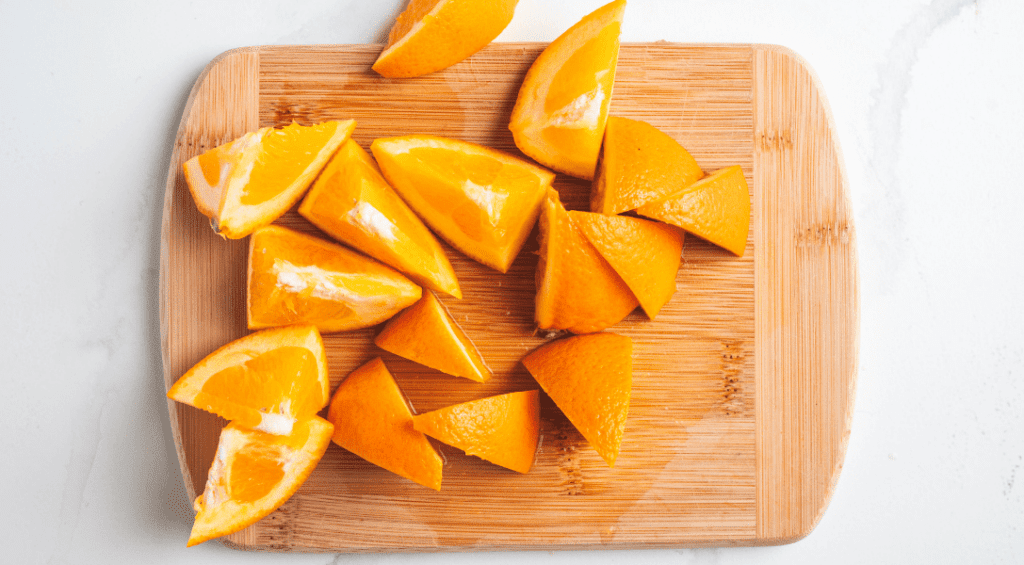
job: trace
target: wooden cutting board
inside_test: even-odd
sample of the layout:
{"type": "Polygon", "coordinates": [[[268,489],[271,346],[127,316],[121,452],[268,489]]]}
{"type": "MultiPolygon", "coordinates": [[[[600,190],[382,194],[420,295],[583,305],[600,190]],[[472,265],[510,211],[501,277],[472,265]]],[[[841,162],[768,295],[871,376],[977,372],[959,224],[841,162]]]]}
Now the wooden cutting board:
{"type": "MultiPolygon", "coordinates": [[[[634,388],[623,448],[615,468],[608,468],[548,398],[542,403],[542,438],[533,472],[521,476],[444,446],[444,485],[439,493],[390,474],[333,445],[305,485],[278,512],[224,540],[229,547],[291,551],[436,551],[556,548],[565,549],[774,544],[791,542],[809,533],[824,512],[840,472],[849,433],[856,371],[859,309],[854,230],[846,180],[832,119],[818,81],[803,60],[784,48],[760,45],[689,45],[659,43],[622,46],[611,113],[651,122],[687,147],[707,172],[738,163],[747,175],[754,207],[746,253],[741,259],[693,237],[687,238],[675,295],[654,322],[638,311],[611,329],[635,340],[634,388]]],[[[191,200],[180,170],[186,159],[260,127],[356,118],[355,139],[366,148],[375,137],[419,133],[439,134],[518,153],[507,126],[521,80],[543,44],[496,44],[446,71],[416,79],[388,80],[369,70],[380,46],[255,47],[229,51],[211,62],[198,79],[187,102],[171,157],[163,217],[160,303],[164,376],[167,387],[212,350],[247,333],[244,314],[246,242],[216,237],[191,200]]],[[[546,339],[534,334],[533,309],[536,240],[532,237],[508,274],[500,275],[448,249],[466,298],[445,301],[496,373],[486,385],[444,376],[376,349],[371,342],[378,328],[326,336],[332,389],[355,367],[380,354],[418,412],[505,392],[538,388],[518,360],[546,339]]],[[[201,493],[223,421],[202,411],[170,402],[170,419],[188,496],[201,493]]],[[[586,209],[589,184],[560,175],[555,184],[568,208],[586,209]]],[[[292,211],[278,222],[313,234],[317,230],[292,211]]]]}

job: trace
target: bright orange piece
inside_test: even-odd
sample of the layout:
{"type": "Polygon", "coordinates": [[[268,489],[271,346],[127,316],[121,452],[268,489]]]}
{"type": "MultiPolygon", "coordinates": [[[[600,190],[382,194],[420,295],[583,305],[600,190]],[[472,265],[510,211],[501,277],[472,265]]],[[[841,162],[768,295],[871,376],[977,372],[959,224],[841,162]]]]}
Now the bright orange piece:
{"type": "Polygon", "coordinates": [[[213,413],[244,427],[282,435],[290,434],[295,422],[312,416],[325,406],[329,398],[329,383],[324,345],[317,329],[309,324],[260,331],[234,341],[216,350],[187,371],[168,391],[167,396],[172,399],[213,413]]]}
{"type": "Polygon", "coordinates": [[[554,174],[524,160],[481,146],[461,141],[425,135],[376,139],[371,145],[371,149],[385,177],[406,202],[437,234],[471,258],[502,273],[507,272],[533,227],[543,197],[554,178],[554,174]]]}
{"type": "Polygon", "coordinates": [[[334,153],[349,136],[355,126],[355,120],[327,121],[314,126],[301,126],[294,123],[281,129],[263,128],[193,158],[184,164],[185,178],[200,212],[212,218],[214,231],[225,237],[237,240],[251,234],[255,229],[270,224],[295,204],[334,153]]]}
{"type": "Polygon", "coordinates": [[[703,172],[689,152],[671,137],[646,122],[610,116],[606,127],[602,155],[592,189],[590,207],[591,211],[606,214],[617,214],[634,209],[647,203],[663,198],[696,181],[703,176],[703,172]]]}
{"type": "Polygon", "coordinates": [[[569,420],[610,466],[614,466],[620,448],[631,395],[632,369],[632,343],[631,338],[611,333],[596,333],[557,340],[539,347],[524,358],[522,363],[569,420]]]}
{"type": "Polygon", "coordinates": [[[624,281],[598,252],[575,223],[560,202],[556,191],[551,188],[544,203],[540,221],[540,257],[537,268],[536,282],[537,290],[535,316],[539,329],[564,329],[576,333],[586,333],[599,331],[620,321],[639,305],[637,299],[624,281]]]}
{"type": "Polygon", "coordinates": [[[255,231],[250,242],[247,303],[248,327],[252,329],[294,324],[314,324],[323,333],[349,330],[375,325],[391,317],[420,298],[423,289],[396,271],[376,261],[339,245],[277,226],[269,226],[255,231]]]}
{"type": "Polygon", "coordinates": [[[590,180],[594,177],[611,99],[619,49],[619,35],[626,1],[616,0],[587,15],[551,43],[537,58],[524,78],[512,115],[509,127],[520,150],[543,165],[579,178],[590,180]]]}
{"type": "Polygon", "coordinates": [[[271,513],[287,501],[305,481],[321,458],[329,445],[333,426],[316,415],[297,422],[290,434],[286,436],[268,434],[260,431],[246,429],[234,422],[227,425],[221,433],[216,455],[209,472],[204,491],[193,503],[197,513],[187,546],[192,546],[211,539],[239,531],[271,513]]]}
{"type": "Polygon", "coordinates": [[[328,418],[335,426],[334,443],[362,458],[389,471],[435,490],[440,490],[442,479],[442,460],[425,436],[413,427],[413,416],[396,382],[380,358],[376,358],[356,369],[340,384],[330,403],[328,418]]]}
{"type": "Polygon", "coordinates": [[[451,316],[445,306],[428,290],[419,301],[388,322],[373,343],[387,351],[450,375],[463,377],[479,382],[485,382],[492,374],[475,345],[451,316]]]}
{"type": "Polygon", "coordinates": [[[451,66],[469,57],[487,45],[501,33],[511,20],[518,0],[411,0],[404,12],[399,15],[389,34],[388,42],[372,68],[384,77],[397,78],[422,76],[451,66]]]}
{"type": "Polygon", "coordinates": [[[738,166],[732,166],[718,171],[684,188],[661,200],[644,205],[636,210],[638,214],[677,226],[714,244],[724,248],[740,257],[744,254],[749,228],[751,206],[748,188],[742,169],[738,166]]]}
{"type": "Polygon", "coordinates": [[[537,390],[505,394],[463,403],[412,417],[415,429],[433,438],[497,465],[522,473],[528,473],[534,462],[539,436],[539,396],[537,390]]]}
{"type": "Polygon", "coordinates": [[[355,141],[349,139],[333,157],[306,196],[298,210],[309,221],[334,238],[361,251],[402,272],[421,285],[460,298],[462,294],[453,269],[441,246],[434,236],[384,179],[373,160],[355,141]]]}
{"type": "Polygon", "coordinates": [[[634,294],[649,317],[653,319],[676,290],[676,276],[681,260],[684,232],[674,226],[626,216],[610,216],[602,214],[570,211],[569,215],[574,223],[580,228],[590,242],[623,280],[634,294]]]}

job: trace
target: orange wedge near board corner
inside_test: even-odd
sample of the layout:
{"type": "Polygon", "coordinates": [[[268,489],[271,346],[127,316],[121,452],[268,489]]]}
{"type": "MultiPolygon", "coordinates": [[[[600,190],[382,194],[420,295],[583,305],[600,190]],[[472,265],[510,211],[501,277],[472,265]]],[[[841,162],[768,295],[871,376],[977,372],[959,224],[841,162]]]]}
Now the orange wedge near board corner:
{"type": "Polygon", "coordinates": [[[200,212],[211,218],[216,232],[230,239],[241,239],[258,228],[270,224],[295,204],[332,155],[350,135],[355,126],[354,120],[324,122],[313,126],[302,126],[295,123],[282,128],[263,128],[192,158],[184,164],[184,176],[200,212]]]}
{"type": "Polygon", "coordinates": [[[524,474],[529,472],[534,462],[539,436],[539,396],[537,390],[500,395],[451,406],[413,417],[415,429],[444,443],[495,464],[524,474]]]}
{"type": "Polygon", "coordinates": [[[590,242],[623,280],[637,298],[649,318],[653,319],[676,291],[676,276],[679,268],[685,233],[675,226],[628,216],[612,216],[595,213],[570,211],[569,216],[582,231],[590,242]]]}
{"type": "Polygon", "coordinates": [[[534,225],[541,201],[554,178],[554,174],[532,163],[486,147],[457,140],[425,135],[408,136],[376,139],[370,147],[384,176],[410,207],[440,236],[469,257],[503,273],[509,269],[534,225]]]}
{"type": "Polygon", "coordinates": [[[751,204],[748,188],[742,169],[738,166],[732,166],[718,171],[660,200],[646,204],[635,211],[640,215],[674,225],[725,249],[740,257],[744,254],[749,228],[751,204]]]}
{"type": "Polygon", "coordinates": [[[703,176],[703,172],[689,152],[671,137],[648,123],[642,121],[610,116],[607,123],[601,157],[592,189],[590,207],[591,211],[606,214],[618,214],[665,197],[698,180],[703,176]]]}
{"type": "Polygon", "coordinates": [[[588,180],[594,177],[612,94],[619,49],[619,35],[626,1],[616,0],[586,16],[556,39],[540,54],[528,71],[519,92],[509,126],[516,144],[522,152],[540,163],[557,171],[588,180]]]}
{"type": "Polygon", "coordinates": [[[491,372],[474,344],[451,316],[445,307],[432,292],[427,291],[419,301],[388,322],[374,342],[380,348],[423,365],[450,375],[462,377],[482,383],[491,377],[491,372]]]}
{"type": "Polygon", "coordinates": [[[404,78],[420,76],[444,69],[467,58],[487,45],[500,34],[511,21],[518,0],[411,0],[405,10],[398,17],[389,34],[388,41],[372,68],[383,76],[391,78],[404,78]]]}
{"type": "Polygon", "coordinates": [[[167,392],[169,398],[213,413],[244,427],[282,435],[290,434],[295,422],[312,416],[326,405],[329,398],[329,382],[324,344],[317,329],[311,325],[299,325],[260,331],[234,341],[216,350],[187,371],[167,392]]]}
{"type": "Polygon", "coordinates": [[[335,392],[330,403],[328,418],[335,426],[333,441],[339,446],[372,463],[398,475],[435,490],[441,487],[443,462],[426,437],[413,427],[413,416],[396,382],[379,357],[361,366],[348,375],[335,392]]]}
{"type": "Polygon", "coordinates": [[[323,333],[350,330],[379,324],[420,299],[423,289],[396,271],[372,259],[339,245],[275,225],[259,229],[251,236],[247,288],[247,318],[250,329],[296,324],[313,324],[323,333]]]}
{"type": "Polygon", "coordinates": [[[523,358],[522,363],[568,419],[606,462],[610,466],[614,466],[621,444],[631,396],[632,370],[632,342],[629,337],[603,332],[556,340],[540,347],[523,358]]]}
{"type": "Polygon", "coordinates": [[[298,210],[301,215],[332,237],[396,269],[421,285],[460,298],[462,294],[452,266],[440,244],[423,223],[385,180],[373,160],[355,141],[348,140],[329,162],[304,199],[298,210]]]}
{"type": "Polygon", "coordinates": [[[194,506],[197,513],[187,546],[192,546],[211,539],[239,531],[266,516],[286,502],[299,488],[317,465],[329,445],[333,426],[316,415],[297,422],[290,434],[285,436],[269,434],[230,423],[222,430],[214,460],[209,470],[204,492],[195,500],[194,506]]]}

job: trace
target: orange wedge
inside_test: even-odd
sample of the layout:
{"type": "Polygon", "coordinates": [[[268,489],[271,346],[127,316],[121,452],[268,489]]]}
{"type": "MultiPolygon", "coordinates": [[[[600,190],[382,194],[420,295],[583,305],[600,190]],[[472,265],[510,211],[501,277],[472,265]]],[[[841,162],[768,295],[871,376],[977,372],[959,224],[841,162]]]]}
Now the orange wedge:
{"type": "Polygon", "coordinates": [[[270,433],[285,435],[290,434],[296,421],[312,416],[326,405],[329,397],[329,383],[324,345],[317,329],[309,324],[260,331],[234,341],[220,348],[202,360],[183,375],[166,394],[169,398],[213,413],[242,426],[270,433]]]}
{"type": "Polygon", "coordinates": [[[646,204],[636,210],[638,214],[674,225],[740,256],[744,254],[749,228],[751,203],[747,184],[742,169],[738,166],[732,166],[718,171],[660,200],[646,204]]]}
{"type": "Polygon", "coordinates": [[[298,209],[299,213],[330,236],[367,254],[405,274],[420,285],[461,298],[461,291],[453,269],[441,246],[422,222],[387,183],[372,159],[356,142],[349,140],[338,151],[315,182],[298,209]]]}
{"type": "Polygon", "coordinates": [[[610,333],[596,333],[558,340],[539,347],[524,358],[522,363],[575,427],[609,465],[613,467],[621,445],[631,394],[632,370],[632,343],[630,338],[610,333]]]}
{"type": "Polygon", "coordinates": [[[410,360],[453,376],[463,377],[479,382],[484,382],[491,376],[491,372],[473,343],[434,294],[428,290],[419,301],[388,322],[374,342],[380,348],[410,360]]]}
{"type": "Polygon", "coordinates": [[[269,226],[255,231],[250,242],[247,294],[247,316],[249,329],[296,324],[313,324],[323,333],[349,330],[375,325],[391,317],[420,298],[423,290],[398,272],[376,261],[339,245],[277,226],[269,226]]]}
{"type": "Polygon", "coordinates": [[[495,464],[524,474],[529,472],[534,461],[539,438],[539,407],[538,390],[505,394],[463,403],[412,417],[415,429],[444,443],[495,464]]]}
{"type": "Polygon", "coordinates": [[[689,152],[671,137],[646,122],[610,116],[607,123],[601,158],[591,194],[590,211],[606,214],[617,214],[634,209],[649,202],[661,199],[698,180],[703,176],[703,172],[689,152]]]}
{"type": "Polygon", "coordinates": [[[518,0],[411,0],[403,13],[399,15],[389,34],[388,42],[372,68],[384,77],[397,78],[422,76],[451,66],[467,58],[484,47],[499,35],[511,20],[518,0]]]}
{"type": "Polygon", "coordinates": [[[535,316],[540,329],[562,329],[577,333],[586,333],[599,331],[620,321],[638,306],[638,300],[623,280],[587,239],[560,202],[556,191],[550,189],[544,204],[540,219],[540,257],[537,268],[536,281],[537,290],[535,316]]]}
{"type": "Polygon", "coordinates": [[[406,202],[437,234],[471,258],[502,273],[507,272],[534,225],[541,200],[554,178],[554,174],[531,163],[485,147],[461,141],[425,135],[376,139],[371,145],[371,149],[385,177],[406,202]]]}
{"type": "Polygon", "coordinates": [[[516,144],[523,153],[549,168],[588,180],[593,179],[604,132],[612,92],[619,49],[619,35],[626,1],[616,0],[586,16],[556,39],[539,55],[525,76],[509,125],[516,144]]]}
{"type": "Polygon", "coordinates": [[[570,211],[569,215],[574,223],[580,228],[590,242],[623,280],[637,298],[647,315],[653,319],[676,290],[676,276],[681,260],[684,232],[674,226],[627,216],[610,216],[602,214],[570,211]]]}
{"type": "Polygon", "coordinates": [[[216,455],[209,472],[204,491],[193,503],[197,513],[187,546],[192,546],[211,539],[239,531],[271,513],[287,501],[308,477],[327,449],[334,428],[330,423],[315,416],[296,422],[291,434],[285,436],[268,434],[260,431],[246,429],[234,422],[227,425],[221,433],[216,455]]]}
{"type": "Polygon", "coordinates": [[[350,373],[337,389],[330,403],[328,418],[335,426],[333,438],[334,443],[362,458],[389,471],[435,490],[440,490],[442,478],[442,460],[425,436],[413,427],[413,416],[396,382],[380,358],[375,358],[350,373]]]}
{"type": "Polygon", "coordinates": [[[327,121],[314,126],[301,126],[295,123],[280,129],[264,128],[190,159],[184,165],[185,178],[200,212],[212,218],[215,231],[230,239],[244,238],[259,227],[270,224],[296,203],[331,156],[349,136],[355,126],[355,120],[327,121]]]}

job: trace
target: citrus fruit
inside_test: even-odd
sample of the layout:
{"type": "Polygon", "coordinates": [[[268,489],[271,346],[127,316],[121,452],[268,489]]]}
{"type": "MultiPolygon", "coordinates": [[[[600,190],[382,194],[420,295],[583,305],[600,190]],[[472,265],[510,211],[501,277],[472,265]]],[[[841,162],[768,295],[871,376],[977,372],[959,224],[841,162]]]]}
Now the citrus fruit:
{"type": "Polygon", "coordinates": [[[629,337],[603,332],[556,340],[540,347],[523,358],[522,363],[564,414],[609,466],[614,466],[621,445],[631,394],[632,370],[632,343],[629,337]]]}
{"type": "Polygon", "coordinates": [[[250,242],[247,294],[247,318],[250,329],[296,324],[313,324],[323,333],[349,330],[376,325],[420,299],[423,289],[396,271],[372,259],[339,245],[277,226],[268,226],[255,231],[250,242]]]}
{"type": "Polygon", "coordinates": [[[375,139],[370,148],[385,177],[411,208],[440,236],[472,259],[503,273],[510,267],[534,225],[541,200],[554,178],[554,174],[529,162],[492,149],[462,141],[425,135],[375,139]]]}
{"type": "Polygon", "coordinates": [[[260,331],[234,341],[216,350],[187,371],[168,391],[167,396],[174,400],[211,412],[245,427],[271,433],[288,435],[296,421],[312,416],[326,405],[329,398],[329,383],[324,345],[317,329],[311,325],[297,325],[260,331]]]}
{"type": "Polygon", "coordinates": [[[499,35],[511,20],[518,0],[411,0],[404,12],[399,15],[389,34],[387,44],[372,68],[383,76],[393,78],[416,77],[446,68],[467,58],[484,47],[499,35]]]}
{"type": "Polygon", "coordinates": [[[634,209],[649,202],[661,199],[698,180],[703,176],[703,172],[689,152],[671,137],[646,122],[610,116],[606,127],[602,152],[592,190],[590,207],[591,211],[606,214],[617,214],[634,209]]]}
{"type": "Polygon", "coordinates": [[[315,415],[297,422],[290,434],[282,436],[245,428],[232,421],[222,430],[214,461],[209,471],[204,491],[193,503],[197,514],[187,545],[192,546],[210,539],[239,531],[271,513],[287,501],[304,482],[321,458],[330,442],[333,426],[315,415]]]}
{"type": "Polygon", "coordinates": [[[298,210],[301,215],[332,237],[402,272],[420,285],[461,298],[461,291],[453,269],[442,247],[422,222],[387,183],[372,159],[355,141],[348,140],[329,162],[304,199],[298,210]]]}
{"type": "Polygon", "coordinates": [[[526,74],[513,110],[509,127],[520,150],[543,165],[570,175],[589,180],[593,179],[604,132],[612,92],[619,49],[619,33],[626,1],[616,0],[586,16],[556,39],[539,55],[526,74]]]}
{"type": "Polygon", "coordinates": [[[263,128],[191,159],[184,164],[185,177],[200,211],[211,217],[216,232],[229,239],[240,239],[252,233],[256,228],[270,224],[295,204],[331,156],[349,136],[355,125],[355,120],[327,121],[314,126],[302,126],[295,123],[280,129],[263,128]]]}
{"type": "Polygon", "coordinates": [[[747,184],[740,166],[732,166],[718,171],[660,200],[646,204],[635,210],[638,214],[674,225],[740,256],[744,254],[749,228],[751,203],[747,184]]]}
{"type": "Polygon", "coordinates": [[[570,211],[569,216],[585,235],[587,239],[623,280],[636,297],[649,317],[653,319],[676,290],[676,276],[681,260],[684,232],[675,226],[627,216],[610,216],[604,214],[570,211]]]}
{"type": "Polygon", "coordinates": [[[497,465],[522,473],[528,473],[534,462],[539,436],[539,408],[538,391],[534,390],[500,395],[451,406],[412,417],[415,429],[433,438],[497,465]]]}
{"type": "Polygon", "coordinates": [[[474,344],[451,316],[445,307],[432,292],[426,291],[421,299],[388,322],[374,342],[380,348],[410,360],[453,376],[463,377],[483,383],[491,376],[491,372],[474,344]]]}
{"type": "Polygon", "coordinates": [[[425,436],[413,427],[413,416],[396,382],[380,358],[376,358],[356,369],[342,381],[331,400],[328,417],[335,427],[333,438],[334,443],[362,458],[393,473],[435,490],[440,490],[442,478],[442,460],[425,436]]]}
{"type": "Polygon", "coordinates": [[[578,334],[599,331],[620,321],[640,304],[629,287],[587,239],[560,202],[556,191],[552,188],[544,202],[540,218],[540,257],[537,265],[535,318],[540,329],[564,329],[578,334]]]}

